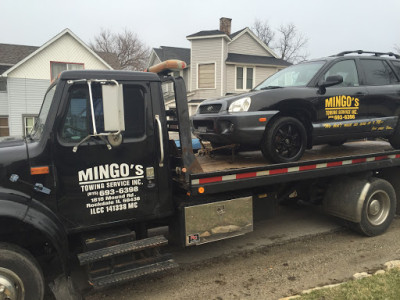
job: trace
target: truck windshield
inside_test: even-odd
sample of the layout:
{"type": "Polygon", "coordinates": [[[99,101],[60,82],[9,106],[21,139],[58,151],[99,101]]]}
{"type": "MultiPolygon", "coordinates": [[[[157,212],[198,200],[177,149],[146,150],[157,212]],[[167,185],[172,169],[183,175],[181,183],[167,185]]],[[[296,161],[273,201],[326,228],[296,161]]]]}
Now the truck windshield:
{"type": "Polygon", "coordinates": [[[283,87],[306,86],[315,75],[321,68],[325,63],[325,61],[312,61],[314,62],[301,63],[284,69],[276,73],[254,88],[254,90],[258,90],[271,89],[283,87]]]}
{"type": "Polygon", "coordinates": [[[41,109],[39,115],[36,120],[35,124],[30,133],[30,137],[36,139],[40,138],[41,135],[43,131],[44,125],[46,121],[49,111],[53,98],[56,88],[56,84],[54,84],[47,92],[44,98],[41,109]]]}

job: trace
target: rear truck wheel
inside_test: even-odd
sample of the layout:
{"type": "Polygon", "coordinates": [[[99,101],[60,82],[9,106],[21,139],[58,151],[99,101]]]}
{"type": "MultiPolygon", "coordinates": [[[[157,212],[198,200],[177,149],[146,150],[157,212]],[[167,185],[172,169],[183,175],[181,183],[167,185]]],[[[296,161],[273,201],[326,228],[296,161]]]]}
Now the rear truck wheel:
{"type": "Polygon", "coordinates": [[[369,173],[355,175],[335,177],[329,185],[325,193],[323,203],[325,212],[343,220],[347,226],[356,231],[367,236],[376,236],[385,232],[390,225],[394,217],[396,209],[396,195],[393,186],[386,180],[370,176],[369,173]]]}
{"type": "Polygon", "coordinates": [[[400,168],[398,167],[393,167],[391,168],[385,169],[380,172],[377,176],[387,181],[391,184],[394,189],[396,196],[396,214],[400,216],[400,175],[399,177],[400,172],[400,168]]]}
{"type": "Polygon", "coordinates": [[[0,243],[0,299],[19,300],[39,300],[44,298],[44,278],[40,267],[34,258],[30,254],[30,253],[19,247],[8,243],[0,243]]]}
{"type": "Polygon", "coordinates": [[[264,157],[275,163],[293,162],[299,160],[302,156],[305,150],[307,143],[307,134],[304,126],[298,119],[291,117],[280,117],[274,121],[270,126],[267,125],[266,131],[263,139],[261,143],[261,150],[264,157]]]}
{"type": "Polygon", "coordinates": [[[370,181],[371,184],[364,202],[361,213],[361,221],[355,224],[355,229],[359,231],[359,232],[368,236],[376,236],[385,232],[390,225],[394,217],[396,209],[396,195],[393,187],[388,181],[376,178],[372,178],[370,181]]]}

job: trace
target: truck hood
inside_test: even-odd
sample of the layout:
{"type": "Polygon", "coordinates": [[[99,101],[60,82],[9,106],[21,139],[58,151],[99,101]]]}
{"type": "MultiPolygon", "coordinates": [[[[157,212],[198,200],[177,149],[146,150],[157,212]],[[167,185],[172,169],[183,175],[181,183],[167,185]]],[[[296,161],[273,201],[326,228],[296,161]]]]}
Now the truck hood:
{"type": "Polygon", "coordinates": [[[20,146],[25,144],[24,139],[21,137],[7,137],[5,138],[0,138],[0,148],[4,148],[11,147],[20,146]]]}
{"type": "Polygon", "coordinates": [[[5,189],[10,188],[11,181],[9,181],[10,175],[14,173],[21,175],[26,173],[29,165],[28,162],[27,148],[24,139],[20,138],[9,138],[0,142],[0,192],[5,189]]]}

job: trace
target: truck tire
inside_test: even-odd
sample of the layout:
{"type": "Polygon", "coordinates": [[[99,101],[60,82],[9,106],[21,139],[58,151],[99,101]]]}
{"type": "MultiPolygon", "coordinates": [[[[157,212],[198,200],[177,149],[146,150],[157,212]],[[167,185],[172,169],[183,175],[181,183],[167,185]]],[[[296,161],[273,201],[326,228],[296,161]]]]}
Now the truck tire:
{"type": "Polygon", "coordinates": [[[264,157],[275,163],[280,163],[293,162],[299,160],[302,156],[306,148],[307,142],[307,134],[304,126],[298,119],[291,117],[280,117],[267,126],[265,134],[261,144],[261,150],[264,157]]]}
{"type": "Polygon", "coordinates": [[[354,223],[354,229],[367,236],[376,236],[385,232],[390,225],[394,217],[396,209],[396,195],[394,189],[388,181],[377,178],[371,178],[370,183],[370,187],[364,201],[361,216],[361,221],[358,223],[354,223]]]}
{"type": "Polygon", "coordinates": [[[398,167],[394,167],[392,168],[388,168],[381,171],[377,176],[387,181],[391,184],[395,191],[396,195],[396,214],[400,216],[400,175],[399,177],[400,172],[400,168],[398,167]]]}
{"type": "Polygon", "coordinates": [[[31,255],[30,253],[19,247],[8,243],[0,243],[0,298],[3,299],[18,300],[22,299],[29,300],[41,300],[44,296],[44,278],[40,267],[36,261],[31,255]]]}

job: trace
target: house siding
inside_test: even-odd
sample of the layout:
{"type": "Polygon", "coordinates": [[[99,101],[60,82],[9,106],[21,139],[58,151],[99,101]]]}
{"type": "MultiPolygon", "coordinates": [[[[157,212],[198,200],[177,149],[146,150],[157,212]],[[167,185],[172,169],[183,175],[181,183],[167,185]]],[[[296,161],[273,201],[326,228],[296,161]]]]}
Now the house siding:
{"type": "Polygon", "coordinates": [[[222,41],[221,43],[222,38],[208,38],[210,39],[192,40],[191,52],[191,70],[192,74],[191,87],[194,94],[190,99],[204,99],[213,98],[221,95],[221,76],[222,74],[221,69],[222,41]],[[208,89],[198,89],[198,64],[203,64],[206,63],[215,63],[215,87],[208,89]]]}
{"type": "Polygon", "coordinates": [[[49,80],[30,79],[14,78],[8,78],[8,102],[10,136],[23,136],[23,124],[22,115],[27,114],[38,114],[46,91],[49,85],[49,80]]]}
{"type": "Polygon", "coordinates": [[[265,48],[264,48],[251,37],[249,33],[244,33],[244,34],[235,40],[231,42],[228,46],[229,46],[228,52],[231,53],[262,56],[270,56],[265,48]]]}
{"type": "Polygon", "coordinates": [[[228,66],[227,64],[227,93],[241,93],[246,91],[244,90],[236,90],[236,68],[237,66],[248,67],[254,68],[254,78],[253,87],[257,86],[257,85],[263,81],[268,77],[277,72],[279,70],[275,67],[261,66],[248,65],[238,64],[237,65],[233,64],[229,64],[228,66]]]}
{"type": "Polygon", "coordinates": [[[0,116],[7,116],[8,114],[8,93],[6,92],[0,92],[0,116]]]}
{"type": "Polygon", "coordinates": [[[255,76],[255,86],[257,85],[278,71],[279,70],[275,67],[257,67],[256,73],[255,76]]]}
{"type": "Polygon", "coordinates": [[[84,69],[110,69],[96,57],[73,37],[69,34],[65,34],[48,46],[15,69],[8,74],[8,77],[19,78],[48,79],[47,84],[50,84],[50,61],[58,62],[77,63],[84,63],[84,69]]]}

